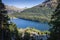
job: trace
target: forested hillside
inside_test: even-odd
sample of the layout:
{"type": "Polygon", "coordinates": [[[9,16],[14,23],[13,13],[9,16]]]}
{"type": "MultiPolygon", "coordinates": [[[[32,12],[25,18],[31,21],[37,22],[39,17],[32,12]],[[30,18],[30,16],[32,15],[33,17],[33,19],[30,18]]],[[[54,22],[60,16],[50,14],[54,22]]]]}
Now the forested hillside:
{"type": "Polygon", "coordinates": [[[53,15],[53,12],[57,5],[57,1],[55,0],[47,0],[41,4],[38,5],[31,8],[26,9],[22,11],[19,13],[15,13],[11,15],[12,17],[12,15],[16,17],[26,19],[38,21],[40,22],[40,21],[44,22],[48,21],[49,23],[51,16],[52,13],[53,15]]]}

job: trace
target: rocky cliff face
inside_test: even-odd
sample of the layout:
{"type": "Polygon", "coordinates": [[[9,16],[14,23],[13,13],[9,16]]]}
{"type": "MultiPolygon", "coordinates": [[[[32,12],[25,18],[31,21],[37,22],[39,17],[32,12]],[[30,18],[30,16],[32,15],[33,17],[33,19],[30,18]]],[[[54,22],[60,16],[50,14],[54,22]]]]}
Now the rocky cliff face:
{"type": "Polygon", "coordinates": [[[36,6],[39,7],[48,7],[54,9],[56,8],[58,2],[56,1],[58,0],[46,0],[46,1],[39,5],[36,6]]]}
{"type": "Polygon", "coordinates": [[[44,2],[45,6],[52,7],[50,8],[55,8],[57,5],[57,0],[49,0],[46,2],[47,1],[44,2]]]}

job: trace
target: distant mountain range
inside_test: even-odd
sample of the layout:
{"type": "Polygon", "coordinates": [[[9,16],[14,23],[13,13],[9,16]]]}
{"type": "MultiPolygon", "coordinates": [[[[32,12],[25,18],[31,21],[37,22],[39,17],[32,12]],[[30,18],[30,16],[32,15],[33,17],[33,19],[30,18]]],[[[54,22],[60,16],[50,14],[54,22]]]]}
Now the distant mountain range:
{"type": "Polygon", "coordinates": [[[6,9],[8,12],[8,14],[13,14],[11,13],[19,12],[19,13],[25,9],[21,8],[18,8],[14,6],[11,6],[5,5],[6,9]]]}
{"type": "MultiPolygon", "coordinates": [[[[37,5],[31,8],[25,9],[24,8],[21,12],[20,10],[20,13],[15,13],[11,15],[18,17],[19,18],[29,19],[31,20],[44,21],[50,21],[51,15],[55,9],[57,5],[57,0],[47,0],[41,4],[37,5]]],[[[16,8],[16,10],[17,10],[17,9],[16,8]]]]}

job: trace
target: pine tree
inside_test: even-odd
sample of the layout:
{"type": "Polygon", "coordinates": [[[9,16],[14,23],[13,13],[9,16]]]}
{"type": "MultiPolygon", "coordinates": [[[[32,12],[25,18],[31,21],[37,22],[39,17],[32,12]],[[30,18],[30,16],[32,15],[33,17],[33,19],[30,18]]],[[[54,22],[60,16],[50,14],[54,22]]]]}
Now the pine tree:
{"type": "Polygon", "coordinates": [[[58,1],[58,5],[55,11],[54,10],[54,14],[52,15],[50,23],[52,27],[50,29],[51,35],[50,33],[50,38],[47,39],[50,40],[60,40],[60,0],[56,0],[58,1]]]}
{"type": "Polygon", "coordinates": [[[2,2],[2,0],[0,0],[0,40],[10,40],[11,39],[10,36],[9,23],[8,22],[9,20],[6,9],[5,10],[5,6],[2,2]]]}
{"type": "Polygon", "coordinates": [[[18,35],[18,31],[16,25],[14,25],[15,29],[14,30],[15,40],[20,40],[20,36],[18,35]]]}
{"type": "Polygon", "coordinates": [[[23,40],[30,40],[30,34],[27,32],[25,32],[24,35],[23,40]]]}

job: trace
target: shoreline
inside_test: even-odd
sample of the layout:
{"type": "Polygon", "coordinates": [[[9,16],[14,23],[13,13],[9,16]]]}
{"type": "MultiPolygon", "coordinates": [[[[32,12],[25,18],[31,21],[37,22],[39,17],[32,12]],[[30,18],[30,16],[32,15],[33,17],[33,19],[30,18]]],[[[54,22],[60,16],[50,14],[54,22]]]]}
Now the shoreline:
{"type": "Polygon", "coordinates": [[[36,20],[29,19],[25,18],[17,17],[15,18],[26,20],[36,22],[42,23],[46,23],[48,22],[43,22],[36,20]]]}
{"type": "Polygon", "coordinates": [[[25,18],[17,17],[10,17],[10,19],[20,19],[30,21],[41,23],[46,23],[48,22],[43,22],[36,20],[29,19],[25,18]]]}

